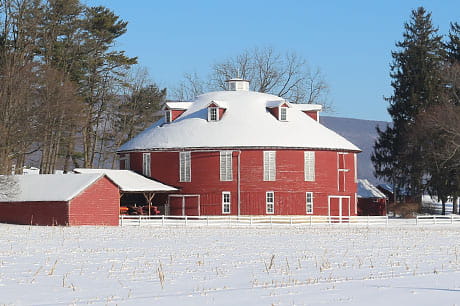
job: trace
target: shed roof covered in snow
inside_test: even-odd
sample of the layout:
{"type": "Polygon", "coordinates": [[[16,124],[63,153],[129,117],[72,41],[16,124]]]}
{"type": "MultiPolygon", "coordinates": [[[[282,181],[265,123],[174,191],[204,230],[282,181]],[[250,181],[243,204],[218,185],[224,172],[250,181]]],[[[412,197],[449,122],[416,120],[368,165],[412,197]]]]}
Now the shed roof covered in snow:
{"type": "Polygon", "coordinates": [[[358,182],[358,189],[357,196],[360,198],[386,198],[385,194],[380,191],[377,187],[373,185],[366,179],[359,179],[358,182]]]}
{"type": "Polygon", "coordinates": [[[179,190],[175,188],[152,179],[147,178],[132,171],[128,170],[99,169],[98,169],[77,168],[73,171],[77,173],[88,174],[104,174],[115,183],[119,187],[121,191],[126,192],[173,192],[179,190]]]}
{"type": "Polygon", "coordinates": [[[268,94],[249,91],[219,91],[204,94],[197,97],[182,115],[170,123],[165,123],[165,118],[161,119],[119,148],[119,152],[125,152],[145,150],[161,150],[207,148],[282,148],[315,149],[350,151],[358,152],[360,149],[340,135],[327,128],[303,112],[304,109],[319,110],[321,107],[292,107],[287,109],[287,121],[280,121],[266,109],[272,105],[274,101],[286,101],[282,98],[268,94]],[[218,121],[209,122],[207,106],[213,101],[225,102],[226,111],[218,121]]]}
{"type": "Polygon", "coordinates": [[[92,174],[79,175],[75,174],[46,174],[26,175],[4,176],[0,176],[0,202],[26,202],[49,201],[67,201],[71,200],[96,181],[105,175],[101,173],[94,173],[92,174]]]}

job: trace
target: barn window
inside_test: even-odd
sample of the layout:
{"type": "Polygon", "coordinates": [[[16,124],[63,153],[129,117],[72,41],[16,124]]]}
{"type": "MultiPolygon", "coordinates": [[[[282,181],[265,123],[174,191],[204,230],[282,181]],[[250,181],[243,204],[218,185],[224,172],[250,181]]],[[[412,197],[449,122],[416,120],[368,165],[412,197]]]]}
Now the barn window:
{"type": "Polygon", "coordinates": [[[216,107],[209,107],[208,110],[208,121],[218,121],[219,119],[219,115],[218,108],[216,107]]]}
{"type": "Polygon", "coordinates": [[[224,214],[228,214],[230,213],[231,201],[231,193],[226,191],[225,191],[223,192],[222,193],[222,213],[224,214]]]}
{"type": "Polygon", "coordinates": [[[276,151],[264,151],[263,154],[263,159],[264,175],[263,180],[266,181],[275,181],[276,179],[276,151]]]}
{"type": "Polygon", "coordinates": [[[266,193],[266,213],[269,214],[274,214],[274,193],[273,191],[269,191],[267,192],[266,193]]]}
{"type": "Polygon", "coordinates": [[[282,121],[287,121],[287,107],[280,107],[280,116],[279,120],[282,121]]]}
{"type": "Polygon", "coordinates": [[[338,191],[340,192],[344,192],[346,187],[346,173],[350,170],[346,168],[346,157],[347,153],[339,153],[337,154],[338,162],[338,191]]]}
{"type": "Polygon", "coordinates": [[[231,181],[233,180],[232,173],[232,151],[220,151],[220,181],[231,181]]]}
{"type": "Polygon", "coordinates": [[[143,153],[143,166],[142,171],[144,176],[150,177],[151,175],[151,157],[150,153],[143,153]]]}
{"type": "Polygon", "coordinates": [[[122,154],[119,158],[119,169],[122,170],[129,170],[130,168],[130,157],[129,153],[124,153],[126,154],[122,154]]]}
{"type": "Polygon", "coordinates": [[[315,152],[313,151],[304,151],[304,169],[305,181],[315,181],[315,152]]]}
{"type": "Polygon", "coordinates": [[[306,192],[306,214],[313,214],[313,192],[306,192]]]}
{"type": "Polygon", "coordinates": [[[168,123],[172,122],[172,114],[171,110],[166,110],[165,113],[165,119],[166,123],[168,123]]]}
{"type": "Polygon", "coordinates": [[[180,166],[179,181],[182,182],[190,182],[191,180],[191,152],[187,151],[188,152],[180,152],[179,156],[180,162],[180,166]]]}

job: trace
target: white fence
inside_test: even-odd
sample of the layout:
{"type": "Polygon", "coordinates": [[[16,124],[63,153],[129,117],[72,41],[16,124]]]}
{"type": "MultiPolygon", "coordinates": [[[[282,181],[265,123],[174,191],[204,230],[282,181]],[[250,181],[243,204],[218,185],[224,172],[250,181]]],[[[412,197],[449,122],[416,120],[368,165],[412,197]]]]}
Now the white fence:
{"type": "Polygon", "coordinates": [[[421,215],[411,219],[388,218],[387,216],[163,216],[142,216],[120,215],[120,226],[132,225],[139,226],[147,225],[152,226],[261,226],[265,227],[282,226],[310,226],[330,224],[363,225],[400,225],[404,224],[411,225],[442,224],[456,224],[460,225],[460,215],[450,215],[446,216],[438,215],[421,215]]]}

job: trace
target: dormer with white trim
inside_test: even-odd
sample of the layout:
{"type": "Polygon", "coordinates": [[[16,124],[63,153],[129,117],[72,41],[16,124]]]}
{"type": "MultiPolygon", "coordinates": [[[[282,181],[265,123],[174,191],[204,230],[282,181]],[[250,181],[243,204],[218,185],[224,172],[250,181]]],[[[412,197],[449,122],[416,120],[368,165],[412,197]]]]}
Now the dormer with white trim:
{"type": "Polygon", "coordinates": [[[249,91],[249,82],[250,81],[239,78],[235,78],[224,81],[227,83],[227,90],[230,91],[249,91]]]}
{"type": "Polygon", "coordinates": [[[288,121],[288,110],[291,106],[292,105],[288,102],[284,100],[279,100],[281,101],[269,101],[266,103],[266,107],[269,112],[276,118],[280,121],[288,121]]]}
{"type": "Polygon", "coordinates": [[[207,118],[209,122],[215,122],[221,120],[227,108],[224,102],[218,101],[214,101],[213,99],[207,106],[208,114],[207,118]]]}
{"type": "Polygon", "coordinates": [[[166,123],[170,123],[172,122],[182,115],[193,103],[194,102],[166,102],[163,109],[164,118],[166,123]]]}
{"type": "Polygon", "coordinates": [[[322,107],[321,105],[313,104],[292,104],[293,107],[301,111],[316,121],[319,122],[319,118],[320,114],[318,114],[322,111],[322,107]]]}

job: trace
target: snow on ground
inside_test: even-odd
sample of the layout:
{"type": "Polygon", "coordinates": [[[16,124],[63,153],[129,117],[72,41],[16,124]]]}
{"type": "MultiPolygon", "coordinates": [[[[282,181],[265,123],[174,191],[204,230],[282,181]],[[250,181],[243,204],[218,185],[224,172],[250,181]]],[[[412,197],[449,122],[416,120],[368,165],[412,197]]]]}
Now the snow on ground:
{"type": "Polygon", "coordinates": [[[460,298],[460,258],[459,227],[454,225],[440,225],[420,226],[409,225],[360,227],[335,224],[329,226],[264,228],[152,227],[37,227],[0,224],[0,305],[70,305],[74,304],[113,305],[332,305],[458,305],[460,298]]]}

